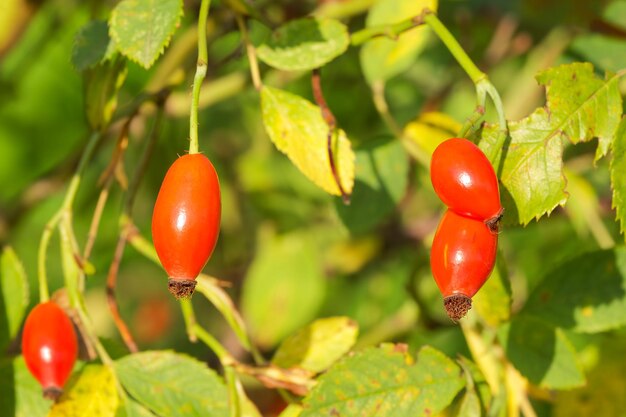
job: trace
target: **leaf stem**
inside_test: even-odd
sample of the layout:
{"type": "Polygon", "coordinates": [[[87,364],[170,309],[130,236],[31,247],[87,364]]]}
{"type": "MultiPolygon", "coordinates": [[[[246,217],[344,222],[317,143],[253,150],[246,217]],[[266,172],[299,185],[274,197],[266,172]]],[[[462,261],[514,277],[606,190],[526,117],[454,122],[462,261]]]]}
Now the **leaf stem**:
{"type": "Polygon", "coordinates": [[[198,56],[196,70],[193,83],[192,92],[192,99],[190,115],[190,137],[189,154],[194,154],[199,152],[198,137],[198,107],[200,91],[202,83],[206,76],[208,63],[208,55],[206,33],[206,24],[211,0],[202,0],[198,20],[198,56]]]}
{"type": "Polygon", "coordinates": [[[88,162],[91,158],[98,142],[102,136],[100,131],[94,131],[91,135],[82,155],[75,173],[70,182],[62,205],[59,209],[48,221],[44,227],[40,241],[38,251],[38,281],[40,297],[40,302],[45,302],[49,300],[49,290],[47,280],[46,263],[47,251],[52,233],[62,218],[71,208],[79,186],[82,173],[88,162]]]}
{"type": "Polygon", "coordinates": [[[235,359],[231,356],[229,352],[221,345],[219,341],[198,324],[193,324],[193,331],[201,341],[207,345],[215,354],[218,358],[223,366],[229,366],[236,363],[235,359]]]}
{"type": "Polygon", "coordinates": [[[251,43],[248,32],[247,27],[243,18],[240,14],[236,13],[235,17],[245,45],[248,59],[250,67],[250,71],[253,84],[256,90],[261,90],[262,84],[259,66],[254,45],[251,43]]]}
{"type": "Polygon", "coordinates": [[[458,42],[446,27],[439,19],[436,14],[426,9],[422,14],[424,23],[428,24],[435,33],[448,49],[460,65],[472,80],[476,84],[487,76],[473,63],[473,62],[458,42]]]}
{"type": "Polygon", "coordinates": [[[224,369],[225,377],[228,390],[230,417],[241,417],[241,404],[237,387],[237,376],[235,370],[232,366],[226,366],[224,369]]]}
{"type": "Polygon", "coordinates": [[[322,116],[328,127],[327,140],[327,153],[331,172],[343,201],[347,206],[350,202],[350,195],[345,190],[342,185],[339,171],[335,162],[335,156],[333,150],[333,138],[337,132],[337,126],[336,119],[329,107],[324,97],[321,82],[320,68],[313,69],[311,80],[313,96],[317,105],[320,107],[322,116]]]}
{"type": "Polygon", "coordinates": [[[386,37],[396,41],[399,35],[424,23],[424,16],[427,12],[421,14],[394,24],[379,25],[362,29],[350,35],[350,41],[352,46],[358,46],[374,38],[381,37],[386,37]]]}
{"type": "Polygon", "coordinates": [[[198,338],[195,332],[196,320],[195,315],[191,301],[191,299],[181,299],[179,300],[188,337],[190,342],[195,343],[198,339],[198,338]]]}

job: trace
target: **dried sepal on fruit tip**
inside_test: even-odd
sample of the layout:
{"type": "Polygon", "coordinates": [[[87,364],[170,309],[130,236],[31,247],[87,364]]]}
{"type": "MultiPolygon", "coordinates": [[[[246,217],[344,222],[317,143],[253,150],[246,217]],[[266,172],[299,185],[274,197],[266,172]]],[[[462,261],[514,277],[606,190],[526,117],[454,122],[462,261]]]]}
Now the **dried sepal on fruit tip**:
{"type": "Polygon", "coordinates": [[[447,314],[454,322],[458,322],[462,318],[465,316],[472,306],[472,299],[462,294],[455,294],[444,298],[444,306],[447,314]]]}
{"type": "Polygon", "coordinates": [[[196,284],[196,280],[183,279],[169,278],[168,283],[168,289],[171,294],[173,294],[176,299],[189,299],[193,294],[195,290],[196,284]]]}
{"type": "Polygon", "coordinates": [[[63,390],[61,388],[54,386],[50,386],[52,387],[48,387],[43,390],[43,397],[46,399],[53,400],[51,401],[57,402],[61,395],[63,394],[63,390]]]}

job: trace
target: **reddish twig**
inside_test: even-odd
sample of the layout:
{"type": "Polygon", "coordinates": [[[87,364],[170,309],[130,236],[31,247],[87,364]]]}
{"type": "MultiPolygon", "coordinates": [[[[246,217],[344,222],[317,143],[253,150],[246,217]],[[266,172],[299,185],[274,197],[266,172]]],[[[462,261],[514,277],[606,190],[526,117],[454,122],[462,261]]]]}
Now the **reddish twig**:
{"type": "Polygon", "coordinates": [[[107,278],[106,289],[107,301],[115,324],[124,342],[131,353],[137,352],[138,348],[132,336],[128,327],[120,315],[116,299],[115,292],[119,267],[124,251],[126,243],[129,237],[134,231],[134,226],[127,224],[122,231],[118,240],[115,251],[113,260],[110,266],[107,278]]]}
{"type": "Polygon", "coordinates": [[[336,165],[332,145],[332,140],[337,130],[337,125],[336,120],[332,112],[328,106],[323,95],[321,84],[320,69],[318,68],[313,70],[312,75],[312,89],[315,101],[320,108],[322,113],[322,116],[329,128],[327,136],[327,150],[331,172],[342,197],[344,204],[349,204],[350,200],[350,196],[344,189],[341,183],[339,172],[336,165]]]}

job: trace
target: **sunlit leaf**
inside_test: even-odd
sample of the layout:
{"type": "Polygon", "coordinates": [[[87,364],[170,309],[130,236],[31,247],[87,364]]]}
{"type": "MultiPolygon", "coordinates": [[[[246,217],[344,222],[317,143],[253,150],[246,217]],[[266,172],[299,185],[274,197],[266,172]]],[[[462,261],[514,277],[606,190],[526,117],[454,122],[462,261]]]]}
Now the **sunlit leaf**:
{"type": "MultiPolygon", "coordinates": [[[[261,92],[261,100],[263,120],[267,132],[271,139],[279,150],[287,155],[298,169],[317,185],[329,193],[335,195],[341,194],[331,170],[328,152],[328,142],[327,137],[329,129],[323,118],[319,107],[296,95],[277,89],[265,86],[261,92]]],[[[352,191],[354,180],[354,155],[350,143],[343,130],[339,129],[333,136],[331,148],[333,152],[335,164],[343,190],[348,194],[352,191]]]]}
{"type": "Polygon", "coordinates": [[[140,353],[129,355],[115,362],[115,368],[121,383],[128,392],[141,404],[160,416],[172,417],[184,414],[188,416],[221,417],[228,417],[228,397],[225,385],[218,375],[204,364],[187,356],[167,351],[146,351],[140,353]]]}
{"type": "Polygon", "coordinates": [[[110,27],[110,35],[115,42],[119,51],[130,59],[140,64],[145,68],[150,68],[159,56],[163,53],[178,25],[183,12],[183,0],[122,0],[113,10],[109,21],[110,27]]]}
{"type": "Polygon", "coordinates": [[[111,371],[108,367],[101,365],[87,365],[69,385],[65,387],[64,392],[59,400],[52,408],[47,417],[73,417],[84,416],[111,417],[115,416],[119,402],[118,394],[114,377],[111,371]]]}
{"type": "Polygon", "coordinates": [[[611,185],[613,190],[612,201],[612,206],[616,211],[616,218],[620,224],[620,230],[623,235],[626,230],[626,118],[622,118],[613,146],[612,158],[610,163],[611,185]]]}
{"type": "Polygon", "coordinates": [[[337,20],[330,19],[302,18],[304,19],[293,20],[278,28],[267,41],[259,46],[256,51],[260,59],[272,67],[283,70],[311,70],[322,66],[345,52],[349,44],[349,36],[346,26],[337,20]]]}
{"type": "Polygon", "coordinates": [[[299,367],[316,373],[323,371],[348,352],[355,342],[358,334],[358,327],[356,323],[347,317],[331,317],[317,320],[285,339],[276,352],[272,360],[273,365],[283,368],[299,367]]]}
{"type": "MultiPolygon", "coordinates": [[[[536,77],[539,83],[547,88],[547,106],[540,108],[523,120],[509,123],[510,140],[503,149],[499,149],[496,164],[503,186],[503,198],[507,217],[517,216],[520,223],[525,224],[550,212],[559,205],[563,205],[567,199],[566,182],[562,169],[563,140],[568,139],[574,143],[590,140],[597,137],[599,141],[596,158],[605,155],[615,135],[622,112],[622,104],[617,83],[619,77],[608,73],[607,79],[600,79],[594,74],[592,65],[585,63],[574,63],[545,70],[536,77]],[[506,203],[507,195],[512,207],[506,203]]],[[[480,143],[481,148],[489,153],[497,135],[497,130],[493,125],[483,129],[483,139],[480,143]]]]}
{"type": "Polygon", "coordinates": [[[337,415],[344,416],[361,415],[386,417],[395,416],[400,417],[429,415],[436,415],[452,402],[456,395],[464,385],[464,380],[457,365],[439,351],[429,347],[422,348],[415,359],[403,350],[401,346],[385,345],[380,348],[369,348],[359,351],[339,362],[320,378],[318,384],[304,400],[304,409],[301,414],[302,417],[326,415],[330,416],[337,415]]]}
{"type": "Polygon", "coordinates": [[[417,145],[429,158],[437,146],[445,140],[456,136],[461,128],[461,124],[447,114],[436,112],[427,112],[419,115],[417,119],[409,123],[405,126],[404,135],[417,145]]]}

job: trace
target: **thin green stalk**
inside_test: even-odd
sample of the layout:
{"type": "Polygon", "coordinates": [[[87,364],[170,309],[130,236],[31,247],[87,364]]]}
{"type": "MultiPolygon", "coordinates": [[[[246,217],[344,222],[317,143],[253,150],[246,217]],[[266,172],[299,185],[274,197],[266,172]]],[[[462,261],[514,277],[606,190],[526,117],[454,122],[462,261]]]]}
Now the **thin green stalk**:
{"type": "Polygon", "coordinates": [[[476,84],[486,76],[473,62],[454,37],[438,18],[436,14],[431,12],[424,14],[423,21],[431,27],[431,28],[448,49],[471,79],[476,84]]]}
{"type": "Polygon", "coordinates": [[[248,31],[244,20],[242,16],[236,13],[236,18],[238,26],[240,31],[245,45],[250,68],[251,77],[254,85],[255,89],[260,90],[262,87],[262,83],[260,73],[260,71],[255,49],[249,37],[248,31]]]}
{"type": "Polygon", "coordinates": [[[101,137],[101,132],[97,131],[92,133],[85,149],[82,155],[74,175],[71,180],[61,207],[50,219],[44,227],[40,241],[38,251],[38,278],[40,297],[40,302],[45,302],[49,300],[49,290],[47,282],[46,261],[48,247],[50,239],[55,228],[64,215],[70,210],[78,189],[83,170],[92,156],[97,144],[101,137]]]}
{"type": "Polygon", "coordinates": [[[365,28],[350,35],[351,46],[358,46],[376,37],[385,37],[396,40],[398,36],[404,32],[423,24],[423,15],[419,15],[393,24],[373,26],[374,27],[365,28]]]}
{"type": "Polygon", "coordinates": [[[239,399],[239,395],[237,387],[237,378],[235,370],[232,366],[227,366],[224,368],[225,378],[228,390],[229,405],[230,417],[241,417],[241,405],[239,399]]]}
{"type": "Polygon", "coordinates": [[[197,341],[197,336],[194,331],[196,323],[195,315],[191,301],[191,299],[180,299],[179,301],[183,315],[184,321],[189,340],[194,343],[197,341]]]}
{"type": "Polygon", "coordinates": [[[198,137],[198,106],[201,86],[207,72],[208,56],[206,34],[206,23],[208,16],[210,0],[202,0],[198,20],[198,56],[192,91],[192,99],[190,115],[190,137],[189,154],[194,154],[199,152],[198,137]]]}
{"type": "Polygon", "coordinates": [[[216,355],[220,361],[223,366],[228,366],[236,363],[235,359],[231,356],[229,352],[223,347],[219,341],[198,324],[194,324],[193,331],[201,341],[207,345],[216,355]]]}

